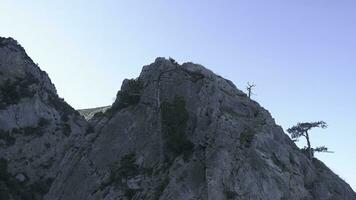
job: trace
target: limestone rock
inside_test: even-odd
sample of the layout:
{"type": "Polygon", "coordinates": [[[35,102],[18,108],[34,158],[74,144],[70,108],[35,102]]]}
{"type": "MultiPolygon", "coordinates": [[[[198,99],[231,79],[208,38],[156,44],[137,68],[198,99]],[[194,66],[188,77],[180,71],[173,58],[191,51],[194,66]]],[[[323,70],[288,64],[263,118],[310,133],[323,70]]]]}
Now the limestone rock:
{"type": "Polygon", "coordinates": [[[21,174],[17,174],[15,178],[21,183],[25,182],[26,180],[26,176],[25,175],[20,173],[21,174]]]}
{"type": "Polygon", "coordinates": [[[51,191],[47,194],[46,199],[54,199],[61,193],[65,199],[212,199],[293,199],[297,200],[318,199],[355,199],[355,194],[348,185],[336,176],[318,160],[309,160],[274,121],[269,112],[250,99],[232,83],[199,65],[189,63],[179,64],[159,57],[153,64],[144,67],[139,77],[134,80],[125,80],[114,104],[104,115],[94,119],[96,126],[95,130],[100,130],[87,152],[71,171],[71,177],[62,176],[56,181],[51,191]],[[73,187],[78,187],[76,194],[71,193],[73,187]],[[109,181],[106,177],[111,177],[109,181]]]}
{"type": "Polygon", "coordinates": [[[266,200],[323,200],[330,199],[351,200],[356,199],[356,195],[348,185],[317,159],[309,160],[275,122],[270,113],[256,102],[250,99],[231,82],[217,75],[200,65],[191,63],[179,64],[172,59],[157,58],[154,63],[143,67],[141,74],[137,79],[125,80],[111,108],[82,110],[88,121],[57,96],[55,88],[45,72],[41,71],[26,54],[22,47],[13,39],[0,38],[0,195],[0,199],[73,200],[109,200],[113,199],[176,200],[198,199],[205,200],[230,199],[243,200],[247,199],[266,200]]]}
{"type": "Polygon", "coordinates": [[[53,181],[61,172],[66,159],[70,158],[72,153],[77,151],[84,141],[84,132],[87,122],[77,112],[61,99],[57,95],[56,90],[45,72],[41,71],[39,67],[28,57],[24,49],[14,40],[10,38],[0,38],[0,155],[1,163],[4,167],[3,173],[4,175],[0,180],[0,184],[4,186],[0,193],[0,199],[43,199],[43,197],[48,191],[53,181]]]}

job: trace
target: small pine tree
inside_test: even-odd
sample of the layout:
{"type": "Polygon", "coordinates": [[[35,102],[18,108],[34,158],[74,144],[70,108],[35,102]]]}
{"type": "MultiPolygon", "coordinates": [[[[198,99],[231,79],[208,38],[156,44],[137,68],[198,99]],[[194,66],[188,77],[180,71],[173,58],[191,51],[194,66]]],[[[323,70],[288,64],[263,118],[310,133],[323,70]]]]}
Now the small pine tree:
{"type": "Polygon", "coordinates": [[[299,123],[296,125],[286,130],[290,134],[293,141],[299,141],[297,140],[301,137],[305,137],[307,142],[307,147],[304,148],[308,153],[309,158],[312,159],[314,154],[314,152],[328,152],[328,148],[324,146],[313,148],[312,149],[309,135],[309,131],[314,128],[323,128],[323,129],[327,128],[327,126],[326,122],[322,121],[317,121],[319,122],[313,122],[299,123]]]}

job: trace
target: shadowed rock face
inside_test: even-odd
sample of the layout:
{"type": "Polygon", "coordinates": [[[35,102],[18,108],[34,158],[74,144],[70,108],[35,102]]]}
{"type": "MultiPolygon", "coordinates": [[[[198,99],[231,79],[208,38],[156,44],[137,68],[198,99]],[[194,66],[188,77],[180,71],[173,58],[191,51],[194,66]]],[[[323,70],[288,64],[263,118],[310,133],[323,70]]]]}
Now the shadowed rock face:
{"type": "Polygon", "coordinates": [[[95,199],[168,199],[242,199],[276,200],[281,199],[309,200],[340,199],[356,199],[356,195],[348,185],[317,159],[309,160],[295,145],[274,121],[269,112],[250,99],[230,82],[199,65],[191,63],[178,64],[174,61],[158,57],[153,64],[144,66],[139,77],[134,80],[125,80],[114,104],[103,113],[95,114],[88,122],[57,96],[54,88],[46,74],[37,67],[14,40],[0,38],[0,79],[2,108],[0,112],[0,159],[0,169],[7,168],[5,173],[0,174],[1,195],[7,195],[8,199],[26,199],[15,192],[19,191],[24,194],[33,193],[33,199],[62,200],[95,199]],[[30,88],[30,92],[19,92],[24,96],[15,101],[8,100],[6,88],[13,87],[6,79],[18,80],[17,76],[24,80],[34,76],[35,82],[31,84],[23,83],[25,88],[30,88]],[[41,132],[35,135],[22,132],[28,125],[41,132]],[[41,186],[40,182],[49,187],[38,189],[34,185],[41,186]],[[22,130],[13,132],[13,128],[22,130]],[[11,181],[16,183],[14,188],[11,181]],[[50,165],[45,165],[51,160],[50,165]]]}

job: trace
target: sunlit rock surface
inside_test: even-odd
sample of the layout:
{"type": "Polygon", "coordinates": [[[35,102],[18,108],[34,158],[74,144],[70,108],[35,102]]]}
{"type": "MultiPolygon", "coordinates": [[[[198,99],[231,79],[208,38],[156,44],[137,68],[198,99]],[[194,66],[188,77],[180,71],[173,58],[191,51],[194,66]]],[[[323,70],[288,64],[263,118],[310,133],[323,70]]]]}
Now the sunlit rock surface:
{"type": "Polygon", "coordinates": [[[217,200],[224,199],[299,200],[356,199],[356,195],[348,185],[317,159],[309,160],[274,121],[269,112],[250,99],[231,82],[217,75],[200,65],[190,63],[178,64],[172,59],[157,58],[154,63],[144,66],[139,77],[134,80],[125,80],[115,102],[110,108],[106,107],[79,111],[87,120],[57,96],[55,88],[45,72],[40,70],[13,39],[0,38],[0,96],[1,100],[0,119],[0,199],[92,200],[133,199],[172,200],[202,199],[217,200]]]}

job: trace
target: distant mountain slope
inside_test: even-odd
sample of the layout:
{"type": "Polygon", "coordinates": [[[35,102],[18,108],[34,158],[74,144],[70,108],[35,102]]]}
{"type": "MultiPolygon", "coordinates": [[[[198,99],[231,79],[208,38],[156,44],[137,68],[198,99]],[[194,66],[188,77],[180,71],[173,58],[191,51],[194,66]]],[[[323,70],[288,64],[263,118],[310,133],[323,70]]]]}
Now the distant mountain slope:
{"type": "Polygon", "coordinates": [[[171,59],[157,58],[154,63],[144,66],[139,78],[124,81],[115,101],[112,106],[76,111],[60,98],[46,73],[40,70],[26,54],[24,50],[15,40],[8,38],[0,38],[0,199],[13,200],[116,200],[187,200],[191,199],[208,200],[249,200],[356,200],[356,195],[348,185],[317,159],[309,160],[276,123],[268,111],[249,98],[231,82],[217,75],[200,65],[189,63],[179,64],[171,59]]]}
{"type": "Polygon", "coordinates": [[[93,108],[85,109],[81,109],[77,110],[81,115],[85,117],[85,119],[89,120],[97,113],[104,113],[112,106],[106,106],[102,107],[93,108]]]}

